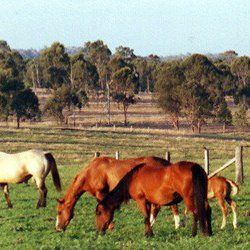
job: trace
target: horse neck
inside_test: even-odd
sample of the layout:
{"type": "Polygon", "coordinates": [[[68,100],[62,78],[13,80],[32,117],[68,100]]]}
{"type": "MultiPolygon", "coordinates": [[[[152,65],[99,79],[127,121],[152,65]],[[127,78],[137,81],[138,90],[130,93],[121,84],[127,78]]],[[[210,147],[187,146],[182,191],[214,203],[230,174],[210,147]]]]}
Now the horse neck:
{"type": "Polygon", "coordinates": [[[84,188],[85,180],[85,176],[78,175],[74,180],[68,189],[63,199],[64,199],[64,203],[68,205],[66,206],[69,207],[71,209],[73,209],[78,200],[85,191],[84,188]]]}

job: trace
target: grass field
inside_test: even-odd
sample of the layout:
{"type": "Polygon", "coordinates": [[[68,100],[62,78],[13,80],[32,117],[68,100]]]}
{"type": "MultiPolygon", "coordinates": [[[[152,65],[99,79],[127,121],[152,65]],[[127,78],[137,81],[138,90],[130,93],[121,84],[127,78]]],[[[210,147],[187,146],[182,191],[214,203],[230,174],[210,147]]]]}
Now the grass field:
{"type": "MultiPolygon", "coordinates": [[[[24,184],[16,185],[10,185],[10,194],[14,208],[8,210],[3,195],[0,195],[0,249],[85,249],[89,248],[94,249],[98,248],[107,249],[176,249],[236,249],[249,249],[250,233],[249,213],[250,209],[250,175],[249,167],[250,163],[250,148],[244,150],[245,182],[240,188],[241,190],[236,199],[239,209],[239,228],[235,231],[232,226],[232,213],[229,214],[228,223],[225,230],[220,230],[221,214],[216,202],[211,202],[213,213],[213,226],[214,236],[206,239],[200,235],[194,238],[191,237],[191,220],[188,221],[188,225],[177,232],[174,228],[174,222],[169,208],[163,208],[154,226],[154,237],[150,239],[144,237],[144,227],[143,218],[133,201],[123,207],[115,215],[116,228],[113,232],[109,232],[105,235],[98,235],[95,230],[94,219],[94,213],[96,202],[93,198],[86,194],[77,203],[75,211],[75,217],[71,222],[66,232],[62,233],[55,233],[56,199],[63,195],[56,192],[49,175],[47,179],[48,192],[48,205],[46,209],[35,210],[38,194],[35,186],[31,182],[29,187],[24,184]]],[[[77,172],[92,159],[95,151],[100,151],[103,155],[114,156],[115,151],[119,150],[122,158],[149,155],[164,156],[166,149],[170,150],[172,161],[184,160],[191,160],[203,164],[203,146],[210,148],[211,164],[212,170],[217,168],[233,157],[236,145],[249,143],[250,138],[243,134],[238,134],[236,140],[232,140],[232,135],[215,136],[206,134],[206,138],[198,137],[187,138],[180,136],[169,136],[158,134],[133,133],[118,131],[114,132],[89,130],[83,131],[71,131],[45,127],[43,128],[29,128],[17,130],[0,128],[0,150],[11,153],[34,148],[40,148],[46,151],[51,151],[56,158],[63,184],[63,193],[77,172]]],[[[234,179],[234,167],[224,170],[223,175],[234,179]]]]}

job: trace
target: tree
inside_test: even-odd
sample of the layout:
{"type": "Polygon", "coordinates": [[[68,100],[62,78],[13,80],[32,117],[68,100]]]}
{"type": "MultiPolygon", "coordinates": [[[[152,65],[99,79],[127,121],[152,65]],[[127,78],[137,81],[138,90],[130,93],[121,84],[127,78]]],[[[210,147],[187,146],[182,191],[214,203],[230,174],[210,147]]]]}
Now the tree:
{"type": "Polygon", "coordinates": [[[69,86],[63,85],[55,91],[54,90],[53,96],[49,99],[45,105],[44,109],[44,113],[46,113],[55,118],[57,121],[62,123],[65,119],[63,112],[66,108],[70,111],[72,107],[73,108],[77,107],[76,108],[80,109],[84,107],[88,101],[88,98],[86,93],[82,90],[78,90],[73,88],[69,86]]]}
{"type": "Polygon", "coordinates": [[[249,92],[250,86],[250,58],[246,56],[242,56],[244,57],[239,57],[234,60],[231,65],[231,70],[236,79],[237,87],[237,91],[235,91],[235,95],[234,95],[236,104],[237,103],[242,102],[246,107],[250,107],[250,90],[249,92]]]}
{"type": "Polygon", "coordinates": [[[135,94],[137,90],[138,78],[138,74],[133,70],[135,69],[131,66],[127,65],[127,66],[121,68],[117,70],[112,74],[111,79],[111,84],[110,86],[113,99],[118,103],[121,103],[123,107],[124,119],[124,125],[127,126],[127,115],[128,109],[130,105],[135,103],[136,99],[135,98],[135,94]]]}
{"type": "Polygon", "coordinates": [[[30,89],[25,89],[19,92],[15,95],[11,104],[11,108],[15,115],[17,120],[17,128],[19,128],[21,119],[22,118],[32,119],[33,118],[40,117],[39,104],[38,99],[34,92],[30,89]]]}
{"type": "Polygon", "coordinates": [[[98,40],[94,42],[87,42],[84,47],[83,52],[85,59],[92,63],[92,64],[96,66],[98,73],[101,86],[103,90],[105,89],[107,80],[107,68],[106,66],[110,59],[111,53],[110,49],[108,47],[103,41],[99,40],[98,40]]]}
{"type": "Polygon", "coordinates": [[[227,104],[225,100],[223,100],[220,104],[218,108],[219,108],[219,109],[217,113],[217,117],[216,117],[219,122],[223,123],[223,129],[225,130],[226,125],[230,125],[232,122],[232,115],[229,109],[228,108],[227,104]]]}
{"type": "Polygon", "coordinates": [[[11,50],[7,43],[2,41],[0,44],[0,105],[0,109],[1,115],[7,122],[9,115],[15,115],[17,120],[17,127],[19,127],[21,118],[25,118],[30,119],[35,117],[39,115],[38,99],[35,95],[29,88],[25,88],[25,86],[23,82],[24,62],[20,54],[16,51],[11,50]]]}
{"type": "Polygon", "coordinates": [[[179,130],[179,118],[181,114],[181,103],[182,105],[181,99],[180,92],[182,84],[185,79],[185,77],[177,61],[171,63],[166,63],[162,64],[157,74],[156,80],[155,95],[158,106],[167,114],[169,115],[172,123],[175,128],[179,130]]]}
{"type": "Polygon", "coordinates": [[[98,72],[99,78],[99,82],[101,87],[102,93],[104,93],[106,97],[106,103],[105,108],[108,118],[108,122],[110,125],[110,115],[111,117],[110,110],[110,70],[108,66],[107,66],[112,54],[110,50],[106,44],[105,45],[103,41],[99,40],[98,40],[94,42],[89,42],[85,43],[85,45],[83,51],[85,59],[89,61],[94,65],[96,66],[98,72]]]}
{"type": "Polygon", "coordinates": [[[79,54],[74,55],[71,57],[70,70],[70,77],[71,86],[76,89],[81,89],[85,91],[86,93],[90,90],[97,90],[100,88],[99,81],[98,83],[99,78],[97,70],[95,66],[88,61],[85,60],[83,54],[81,53],[79,54]]]}
{"type": "Polygon", "coordinates": [[[139,90],[142,91],[152,92],[154,89],[154,84],[156,80],[155,77],[155,71],[159,62],[155,57],[152,56],[147,59],[142,58],[138,57],[133,60],[132,63],[136,68],[137,73],[138,71],[139,77],[139,90]]]}
{"type": "Polygon", "coordinates": [[[124,60],[124,61],[129,62],[136,58],[136,55],[134,54],[134,50],[128,47],[120,46],[116,48],[115,56],[120,57],[124,60]]]}
{"type": "Polygon", "coordinates": [[[242,104],[238,106],[238,110],[235,113],[233,117],[233,124],[237,127],[244,130],[248,125],[247,116],[247,110],[245,106],[244,108],[244,104],[243,106],[242,104]]]}
{"type": "Polygon", "coordinates": [[[193,131],[194,132],[196,127],[198,131],[198,133],[200,133],[202,125],[205,124],[206,119],[211,116],[213,108],[213,103],[209,94],[205,88],[197,82],[193,81],[189,82],[186,82],[182,88],[181,87],[182,95],[181,93],[182,99],[182,110],[186,117],[187,117],[193,131]]]}
{"type": "Polygon", "coordinates": [[[29,59],[26,64],[26,68],[24,77],[24,81],[26,86],[34,88],[38,88],[46,86],[44,83],[42,76],[42,68],[40,64],[41,64],[39,58],[35,58],[33,59],[29,59]]]}
{"type": "MultiPolygon", "coordinates": [[[[224,72],[215,66],[206,56],[198,54],[194,54],[183,61],[181,65],[183,69],[185,76],[187,84],[188,85],[191,83],[195,83],[196,86],[200,84],[200,90],[204,89],[208,96],[208,100],[210,104],[210,112],[209,112],[211,116],[218,116],[217,112],[220,110],[219,106],[221,102],[225,102],[225,93],[224,89],[223,84],[225,80],[225,76],[224,72]]],[[[204,123],[205,119],[209,118],[209,114],[205,112],[202,123],[204,123]]]]}
{"type": "Polygon", "coordinates": [[[62,85],[69,84],[68,74],[70,65],[70,60],[68,54],[66,53],[64,45],[58,42],[54,42],[50,47],[43,50],[42,50],[41,54],[39,58],[39,64],[41,68],[42,72],[43,83],[42,84],[43,87],[51,88],[55,89],[62,86],[62,85]]]}

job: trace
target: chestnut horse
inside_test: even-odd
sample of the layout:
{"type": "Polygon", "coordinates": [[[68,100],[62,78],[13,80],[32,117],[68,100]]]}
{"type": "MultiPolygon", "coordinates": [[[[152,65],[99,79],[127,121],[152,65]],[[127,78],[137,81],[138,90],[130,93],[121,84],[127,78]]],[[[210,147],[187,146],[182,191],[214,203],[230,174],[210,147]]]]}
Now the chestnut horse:
{"type": "Polygon", "coordinates": [[[55,160],[51,153],[45,153],[40,150],[31,150],[27,151],[14,154],[8,154],[0,151],[0,187],[2,187],[9,208],[13,207],[10,200],[8,188],[8,183],[22,183],[33,177],[35,181],[40,194],[40,197],[37,204],[37,208],[44,207],[46,206],[46,201],[47,189],[45,185],[45,179],[49,172],[51,171],[54,184],[57,190],[60,191],[61,187],[60,179],[57,168],[55,160]]]}
{"type": "Polygon", "coordinates": [[[233,226],[235,230],[237,227],[237,223],[236,202],[232,200],[231,196],[233,196],[237,194],[239,190],[239,188],[237,184],[231,180],[220,176],[216,176],[209,179],[208,180],[208,199],[218,198],[217,199],[223,215],[223,218],[221,228],[222,230],[226,225],[226,219],[228,212],[227,207],[225,203],[225,201],[230,205],[233,213],[233,226]]]}
{"type": "MultiPolygon", "coordinates": [[[[216,198],[221,209],[223,217],[221,227],[221,229],[225,228],[226,224],[226,219],[228,214],[228,210],[225,201],[230,205],[233,213],[233,226],[235,230],[237,227],[237,210],[236,212],[237,205],[235,201],[230,197],[238,194],[239,190],[239,188],[237,184],[233,181],[224,177],[220,176],[214,176],[216,177],[209,178],[208,181],[208,194],[207,198],[212,199],[216,198]]],[[[160,210],[160,206],[156,206],[154,207],[153,207],[151,212],[152,216],[152,221],[155,221],[156,217],[160,210]]],[[[177,205],[172,206],[172,210],[175,210],[174,217],[179,219],[178,214],[179,214],[177,205]]],[[[186,219],[187,215],[187,211],[185,209],[183,225],[185,224],[186,219]]]]}
{"type": "MultiPolygon", "coordinates": [[[[118,183],[122,178],[126,174],[133,168],[137,165],[142,163],[146,163],[152,166],[160,166],[164,167],[169,165],[170,163],[163,159],[156,157],[148,157],[134,158],[123,160],[116,160],[115,158],[107,157],[98,157],[93,160],[89,165],[81,170],[75,177],[73,181],[67,190],[63,198],[58,199],[57,214],[56,226],[56,230],[59,231],[65,230],[70,222],[74,215],[74,209],[75,205],[82,194],[86,192],[95,197],[99,203],[118,183]]],[[[175,215],[176,213],[176,218],[178,218],[178,214],[176,212],[174,207],[172,210],[175,215]]],[[[112,223],[108,228],[112,229],[113,225],[112,223]]],[[[176,219],[175,223],[177,226],[178,220],[176,219]]]]}
{"type": "Polygon", "coordinates": [[[149,236],[153,235],[152,227],[150,221],[151,206],[154,204],[160,206],[178,204],[183,198],[187,210],[193,213],[193,221],[192,234],[194,237],[197,233],[197,221],[199,220],[201,229],[204,235],[208,236],[212,235],[211,220],[211,210],[207,200],[207,177],[205,172],[202,167],[195,163],[182,161],[165,167],[152,167],[146,164],[141,164],[132,169],[129,173],[124,176],[118,184],[96,207],[96,226],[98,231],[105,232],[109,224],[113,221],[114,212],[122,203],[131,199],[135,200],[144,216],[145,220],[145,235],[149,236]]]}

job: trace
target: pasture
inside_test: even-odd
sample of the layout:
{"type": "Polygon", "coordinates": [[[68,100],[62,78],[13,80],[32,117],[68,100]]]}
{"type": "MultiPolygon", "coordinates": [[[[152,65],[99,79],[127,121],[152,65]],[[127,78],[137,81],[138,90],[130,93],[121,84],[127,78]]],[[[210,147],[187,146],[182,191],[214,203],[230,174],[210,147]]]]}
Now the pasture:
{"type": "MultiPolygon", "coordinates": [[[[185,227],[175,231],[173,217],[169,208],[165,207],[161,211],[154,226],[154,238],[145,238],[143,217],[133,202],[123,206],[115,215],[115,230],[104,235],[98,235],[95,230],[94,217],[96,202],[89,194],[84,194],[76,205],[75,216],[68,227],[66,232],[60,233],[55,233],[56,205],[56,198],[61,197],[77,172],[93,158],[95,151],[100,151],[102,155],[114,156],[115,151],[119,150],[122,158],[150,155],[164,157],[166,149],[171,151],[171,161],[186,160],[195,161],[203,165],[203,146],[209,147],[210,151],[211,171],[221,166],[234,156],[235,146],[240,144],[242,139],[250,140],[243,134],[236,135],[238,140],[231,140],[235,135],[226,134],[222,136],[206,134],[206,139],[202,135],[186,137],[170,135],[138,133],[118,131],[85,130],[79,131],[62,130],[53,127],[13,129],[0,128],[0,151],[11,153],[27,150],[33,148],[39,148],[53,153],[58,165],[62,181],[63,190],[62,194],[57,193],[51,179],[51,173],[47,179],[48,195],[47,208],[38,210],[35,208],[38,196],[34,183],[15,185],[10,185],[10,195],[14,208],[8,209],[2,193],[0,197],[0,249],[7,249],[13,248],[18,249],[94,249],[98,248],[105,249],[167,249],[227,249],[249,249],[249,242],[250,184],[249,178],[250,148],[244,150],[245,182],[241,187],[239,195],[235,199],[238,205],[238,216],[239,228],[235,231],[232,225],[232,215],[230,210],[229,216],[225,230],[219,230],[222,218],[221,212],[215,201],[211,202],[212,212],[213,237],[205,238],[199,234],[196,238],[191,238],[191,219],[185,227]]],[[[234,179],[234,167],[224,170],[222,175],[234,179]]]]}

